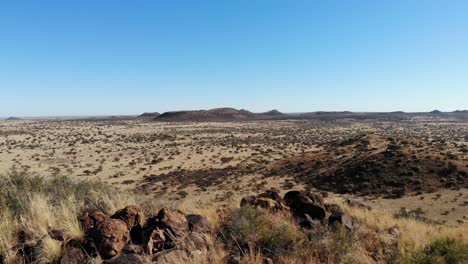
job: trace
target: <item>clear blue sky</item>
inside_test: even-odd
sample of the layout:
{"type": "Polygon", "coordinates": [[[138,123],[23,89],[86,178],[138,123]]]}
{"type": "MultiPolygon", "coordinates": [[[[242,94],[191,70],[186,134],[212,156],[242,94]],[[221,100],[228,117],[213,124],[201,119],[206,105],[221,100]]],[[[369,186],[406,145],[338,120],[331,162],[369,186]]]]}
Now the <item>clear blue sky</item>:
{"type": "Polygon", "coordinates": [[[111,114],[138,114],[145,111],[162,111],[182,109],[203,109],[225,106],[261,111],[275,108],[287,112],[323,110],[379,111],[418,111],[468,109],[468,1],[394,0],[345,1],[339,0],[320,1],[268,0],[156,1],[124,0],[36,1],[6,0],[0,2],[0,116],[90,115],[111,114]]]}

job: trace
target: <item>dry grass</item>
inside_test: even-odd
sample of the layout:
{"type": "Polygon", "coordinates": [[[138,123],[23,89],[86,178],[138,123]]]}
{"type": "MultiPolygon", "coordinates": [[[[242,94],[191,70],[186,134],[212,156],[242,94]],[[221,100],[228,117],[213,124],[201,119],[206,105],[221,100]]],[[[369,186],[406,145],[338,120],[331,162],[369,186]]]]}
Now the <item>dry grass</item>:
{"type": "MultiPolygon", "coordinates": [[[[3,256],[5,264],[21,262],[11,248],[18,243],[17,235],[20,230],[25,232],[29,241],[38,241],[37,263],[56,263],[62,255],[61,243],[52,239],[48,234],[51,229],[61,229],[71,238],[81,240],[84,235],[78,220],[79,215],[86,209],[97,209],[109,214],[128,205],[139,204],[149,216],[163,206],[170,206],[181,210],[186,213],[197,213],[207,217],[214,231],[211,237],[212,246],[207,250],[194,250],[188,255],[182,251],[171,252],[163,263],[225,263],[227,256],[235,252],[240,252],[239,262],[251,264],[263,263],[266,256],[272,259],[276,263],[411,263],[418,255],[429,259],[433,258],[428,250],[436,241],[454,240],[466,245],[468,238],[466,225],[457,228],[433,224],[406,218],[395,218],[392,214],[377,210],[365,210],[340,204],[348,214],[354,218],[360,226],[351,234],[344,229],[318,228],[307,235],[295,225],[294,221],[288,213],[271,213],[261,209],[245,208],[239,209],[235,206],[220,209],[217,205],[190,199],[174,202],[157,199],[142,201],[139,197],[119,192],[105,185],[70,181],[64,177],[60,187],[53,187],[57,182],[18,174],[0,176],[1,197],[3,202],[0,207],[0,252],[3,256]],[[389,235],[388,228],[398,227],[402,234],[397,237],[389,235]]],[[[462,256],[466,247],[460,246],[458,250],[462,256]]],[[[96,264],[101,261],[95,258],[96,264]]]]}
{"type": "Polygon", "coordinates": [[[39,264],[58,263],[63,254],[61,242],[53,239],[49,236],[45,236],[45,237],[41,239],[41,241],[37,255],[36,259],[37,257],[36,263],[39,264]]]}
{"type": "Polygon", "coordinates": [[[113,212],[118,208],[123,208],[123,205],[135,204],[135,198],[127,194],[123,194],[105,184],[98,182],[76,182],[64,177],[49,180],[16,172],[12,172],[7,175],[0,175],[0,198],[1,202],[0,207],[0,252],[6,263],[16,263],[21,262],[12,248],[19,243],[17,239],[20,231],[25,234],[26,241],[36,241],[38,250],[37,255],[37,263],[56,263],[62,255],[61,243],[53,239],[48,235],[51,230],[62,230],[68,238],[82,240],[84,236],[78,217],[86,210],[97,209],[108,213],[113,212]]]}
{"type": "Polygon", "coordinates": [[[388,236],[387,230],[392,227],[398,227],[401,231],[401,235],[398,240],[402,253],[417,251],[422,249],[431,242],[436,239],[448,237],[467,243],[468,243],[468,229],[466,225],[462,225],[455,227],[431,224],[409,218],[396,218],[389,213],[381,211],[370,210],[364,210],[357,208],[349,207],[344,204],[341,205],[345,210],[360,223],[362,230],[366,230],[367,232],[376,234],[375,239],[380,239],[385,240],[388,236]]]}

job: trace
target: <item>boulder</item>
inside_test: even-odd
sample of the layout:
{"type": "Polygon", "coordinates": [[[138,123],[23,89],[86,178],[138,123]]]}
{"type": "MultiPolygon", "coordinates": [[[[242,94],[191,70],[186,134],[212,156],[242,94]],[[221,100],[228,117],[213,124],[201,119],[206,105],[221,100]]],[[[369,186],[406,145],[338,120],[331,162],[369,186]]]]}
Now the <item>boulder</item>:
{"type": "Polygon", "coordinates": [[[261,208],[267,209],[271,211],[278,211],[283,210],[284,206],[276,201],[272,199],[268,198],[257,198],[256,202],[256,206],[260,207],[261,208]]]}
{"type": "Polygon", "coordinates": [[[313,202],[318,205],[324,208],[325,206],[324,200],[322,195],[317,193],[307,193],[307,195],[312,201],[313,202]]]}
{"type": "Polygon", "coordinates": [[[89,256],[85,251],[79,241],[75,240],[70,240],[65,244],[62,257],[61,256],[60,264],[91,264],[92,262],[91,258],[89,256]]]}
{"type": "Polygon", "coordinates": [[[299,217],[295,217],[296,223],[301,227],[305,229],[314,229],[319,227],[322,226],[322,222],[319,220],[313,219],[307,214],[303,215],[305,216],[299,217]]]}
{"type": "Polygon", "coordinates": [[[177,242],[181,238],[185,237],[189,232],[189,224],[186,217],[181,211],[167,208],[161,209],[156,217],[157,219],[157,227],[165,232],[163,233],[168,236],[168,241],[177,242]]]}
{"type": "Polygon", "coordinates": [[[211,228],[207,218],[201,215],[197,214],[190,214],[186,216],[186,218],[189,224],[189,227],[190,231],[195,232],[210,232],[211,230],[211,228]]]}
{"type": "Polygon", "coordinates": [[[135,206],[128,206],[123,209],[119,210],[113,215],[110,217],[114,219],[119,219],[126,223],[128,230],[132,230],[134,227],[141,226],[144,219],[144,215],[142,210],[139,208],[135,206]]]}
{"type": "Polygon", "coordinates": [[[309,215],[313,219],[317,219],[323,222],[326,218],[326,211],[324,207],[323,199],[320,194],[310,194],[305,192],[295,191],[291,191],[285,194],[284,200],[285,200],[287,206],[289,206],[292,212],[295,217],[305,218],[305,215],[309,215]]]}
{"type": "MultiPolygon", "coordinates": [[[[185,238],[190,232],[190,225],[185,215],[180,211],[167,208],[164,208],[159,211],[157,215],[148,219],[145,225],[142,229],[141,235],[142,237],[142,244],[145,249],[145,251],[151,254],[158,252],[164,249],[169,249],[173,248],[185,238]]],[[[195,217],[191,218],[197,226],[196,228],[201,227],[201,223],[195,223],[195,217]]]]}
{"type": "Polygon", "coordinates": [[[242,207],[247,205],[256,206],[256,197],[254,196],[245,196],[247,197],[243,197],[241,200],[240,206],[242,207]]]}
{"type": "Polygon", "coordinates": [[[281,197],[276,191],[272,190],[267,190],[267,191],[258,195],[257,198],[268,198],[273,200],[280,204],[285,204],[284,200],[281,197]]]}
{"type": "Polygon", "coordinates": [[[325,204],[325,207],[326,211],[332,214],[335,213],[344,213],[343,209],[337,204],[325,204]]]}
{"type": "Polygon", "coordinates": [[[108,217],[102,213],[98,211],[92,211],[94,212],[89,212],[84,214],[81,218],[80,220],[83,230],[86,234],[90,230],[94,229],[97,224],[105,221],[109,218],[108,217]]]}
{"type": "Polygon", "coordinates": [[[353,221],[351,217],[348,215],[344,213],[339,212],[337,213],[332,213],[328,219],[328,223],[331,227],[332,226],[336,224],[340,224],[348,230],[351,231],[353,231],[354,227],[353,221]]]}
{"type": "Polygon", "coordinates": [[[93,240],[96,249],[103,259],[109,259],[119,254],[129,239],[129,231],[126,223],[121,220],[110,218],[99,212],[94,212],[90,213],[86,213],[81,219],[85,233],[87,239],[93,240]]]}
{"type": "Polygon", "coordinates": [[[256,196],[249,196],[242,198],[241,203],[241,207],[244,206],[249,205],[258,207],[266,209],[273,211],[278,211],[287,209],[287,207],[284,200],[281,198],[277,192],[272,190],[269,190],[256,196]]]}
{"type": "Polygon", "coordinates": [[[142,226],[144,219],[144,215],[143,211],[139,208],[135,206],[128,206],[116,212],[116,213],[110,217],[114,219],[119,219],[126,223],[127,227],[130,232],[130,237],[132,242],[136,244],[142,244],[142,239],[141,235],[142,231],[142,226]]]}

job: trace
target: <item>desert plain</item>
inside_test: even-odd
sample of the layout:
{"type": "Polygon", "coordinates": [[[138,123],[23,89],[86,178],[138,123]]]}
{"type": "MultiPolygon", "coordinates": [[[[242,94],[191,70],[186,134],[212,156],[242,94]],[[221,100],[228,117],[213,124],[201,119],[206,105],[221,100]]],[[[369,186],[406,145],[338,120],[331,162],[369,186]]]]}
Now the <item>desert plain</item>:
{"type": "Polygon", "coordinates": [[[420,119],[402,120],[264,120],[221,122],[158,122],[146,119],[85,119],[45,120],[0,120],[0,174],[16,171],[48,178],[54,178],[62,175],[81,180],[96,179],[109,183],[122,190],[155,197],[175,204],[187,201],[220,205],[236,203],[244,196],[258,193],[273,188],[282,193],[292,190],[310,190],[321,193],[330,201],[350,198],[362,200],[372,207],[398,215],[402,211],[415,212],[429,221],[452,226],[468,225],[468,122],[463,120],[420,119]]]}

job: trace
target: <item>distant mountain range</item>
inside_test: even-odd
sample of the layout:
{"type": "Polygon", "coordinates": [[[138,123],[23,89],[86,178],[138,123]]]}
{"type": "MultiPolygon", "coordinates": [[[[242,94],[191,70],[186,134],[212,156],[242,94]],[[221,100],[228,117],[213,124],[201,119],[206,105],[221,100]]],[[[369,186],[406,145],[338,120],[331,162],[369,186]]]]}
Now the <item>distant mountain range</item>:
{"type": "Polygon", "coordinates": [[[0,118],[0,120],[31,120],[46,119],[93,120],[129,120],[136,119],[175,122],[187,122],[191,121],[195,122],[212,121],[217,122],[226,121],[272,120],[299,119],[333,120],[344,119],[351,119],[362,120],[371,119],[394,120],[425,119],[456,120],[468,121],[468,110],[458,110],[450,112],[442,112],[438,110],[434,110],[430,112],[405,112],[401,111],[387,112],[361,112],[339,111],[321,111],[297,113],[283,113],[277,110],[273,110],[261,113],[255,113],[247,110],[224,107],[226,108],[218,108],[207,110],[197,110],[175,111],[166,112],[161,114],[157,112],[147,112],[137,116],[132,115],[108,116],[84,116],[80,117],[76,116],[64,117],[19,117],[0,118]]]}
{"type": "Polygon", "coordinates": [[[468,120],[468,110],[458,110],[451,112],[443,112],[436,110],[429,112],[406,113],[402,111],[388,112],[361,112],[339,111],[323,111],[299,113],[283,113],[277,110],[273,110],[262,113],[254,113],[244,109],[224,108],[217,108],[209,110],[198,110],[176,111],[166,112],[160,115],[152,113],[146,113],[140,116],[140,118],[149,117],[153,120],[158,121],[174,121],[178,122],[185,121],[237,121],[260,120],[273,120],[296,119],[357,119],[401,119],[424,118],[457,119],[468,120]]]}

